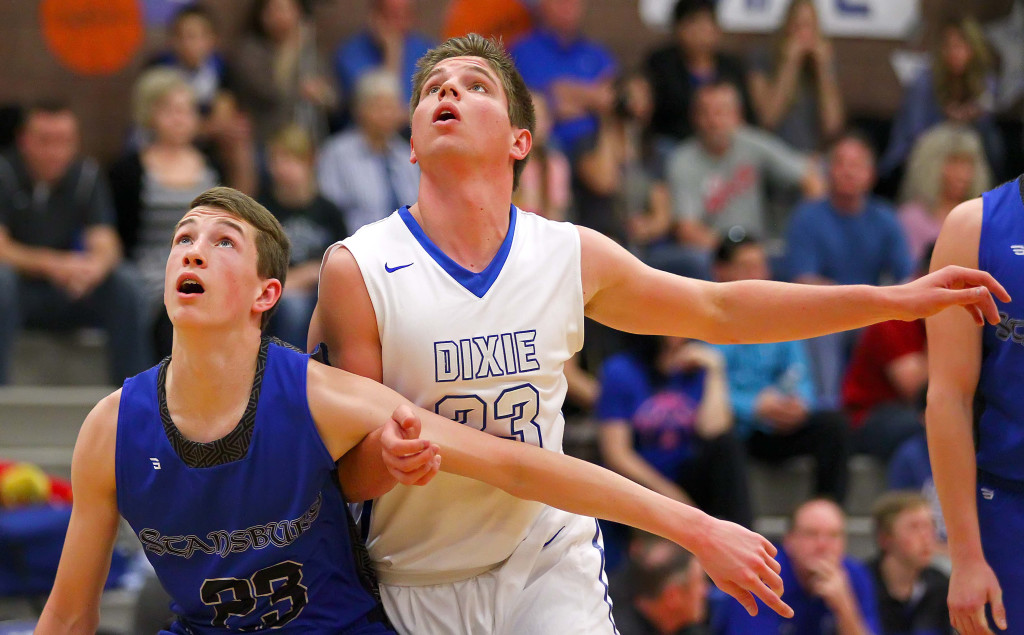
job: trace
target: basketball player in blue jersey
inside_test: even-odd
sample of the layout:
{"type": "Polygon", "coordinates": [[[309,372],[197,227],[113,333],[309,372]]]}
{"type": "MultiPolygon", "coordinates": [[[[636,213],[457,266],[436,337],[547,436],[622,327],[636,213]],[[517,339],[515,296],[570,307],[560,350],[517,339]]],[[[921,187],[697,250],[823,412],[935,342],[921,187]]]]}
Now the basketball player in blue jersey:
{"type": "MultiPolygon", "coordinates": [[[[271,214],[248,197],[230,188],[215,188],[199,196],[177,226],[166,268],[164,298],[174,331],[171,357],[134,378],[94,407],[81,428],[72,463],[74,507],[55,583],[36,630],[40,633],[93,633],[99,620],[98,604],[121,514],[129,522],[172,600],[178,619],[172,632],[196,634],[262,630],[309,633],[391,633],[369,576],[364,576],[349,531],[347,508],[334,476],[334,461],[390,418],[430,440],[396,440],[395,454],[431,454],[422,476],[440,465],[454,474],[474,478],[512,495],[638,527],[687,545],[726,539],[737,543],[718,570],[731,579],[746,575],[757,580],[754,592],[774,610],[787,613],[773,546],[758,535],[711,522],[696,510],[654,493],[602,468],[527,444],[504,441],[422,410],[416,412],[406,399],[377,382],[312,361],[309,356],[261,336],[281,292],[290,250],[282,228],[271,214]]],[[[529,350],[527,339],[518,338],[519,365],[526,367],[542,352],[529,350]]],[[[445,628],[418,628],[418,633],[439,633],[460,627],[455,621],[445,628]]],[[[376,470],[385,470],[378,453],[376,470]]]]}
{"type": "MultiPolygon", "coordinates": [[[[789,285],[762,281],[713,284],[650,270],[614,242],[593,231],[523,212],[511,205],[512,192],[531,147],[532,103],[521,77],[500,44],[472,35],[449,40],[423,57],[413,81],[411,158],[421,169],[418,200],[328,250],[321,273],[319,302],[311,327],[309,342],[327,341],[342,368],[382,382],[421,406],[485,432],[560,452],[563,426],[560,410],[567,389],[562,366],[581,346],[584,315],[621,330],[731,343],[800,339],[894,318],[911,319],[964,303],[977,320],[997,320],[989,289],[1005,294],[989,275],[960,268],[947,269],[906,285],[887,288],[789,285]]],[[[432,456],[407,456],[389,445],[405,433],[389,424],[389,438],[373,432],[340,466],[346,489],[357,500],[376,497],[369,509],[367,549],[379,575],[384,604],[398,631],[405,633],[589,634],[614,633],[597,522],[509,496],[486,485],[440,473],[431,480],[418,471],[432,456]],[[382,449],[399,482],[379,470],[382,449]]],[[[694,512],[700,526],[683,546],[694,552],[715,583],[753,612],[764,588],[757,571],[722,565],[743,560],[763,569],[765,556],[747,529],[694,512]]]]}
{"type": "Polygon", "coordinates": [[[946,522],[952,567],[948,601],[952,626],[965,635],[992,633],[992,624],[986,614],[987,605],[996,627],[1014,633],[1024,632],[1024,556],[1020,546],[1024,528],[1024,416],[1020,396],[1024,386],[1024,253],[1024,179],[1019,177],[956,207],[945,220],[932,257],[932,269],[951,264],[982,269],[1002,281],[1017,300],[999,305],[1000,322],[982,327],[956,312],[945,311],[927,320],[929,383],[926,417],[929,452],[936,486],[946,522]]]}

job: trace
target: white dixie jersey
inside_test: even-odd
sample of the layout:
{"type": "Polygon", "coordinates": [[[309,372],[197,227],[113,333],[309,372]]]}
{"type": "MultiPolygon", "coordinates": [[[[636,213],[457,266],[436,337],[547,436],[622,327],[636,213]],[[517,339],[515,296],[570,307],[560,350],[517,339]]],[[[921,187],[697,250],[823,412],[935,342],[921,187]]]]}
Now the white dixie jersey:
{"type": "MultiPolygon", "coordinates": [[[[470,272],[451,260],[429,240],[406,207],[361,229],[342,243],[355,256],[374,308],[381,342],[384,383],[421,407],[496,436],[517,440],[561,453],[564,424],[561,409],[567,388],[563,365],[582,346],[584,317],[579,233],[573,225],[549,220],[511,207],[509,233],[490,265],[479,273],[470,272]]],[[[439,584],[468,578],[495,567],[507,558],[524,537],[543,505],[518,499],[498,489],[471,479],[440,473],[426,486],[399,486],[373,503],[367,545],[382,582],[403,585],[439,584]]]]}

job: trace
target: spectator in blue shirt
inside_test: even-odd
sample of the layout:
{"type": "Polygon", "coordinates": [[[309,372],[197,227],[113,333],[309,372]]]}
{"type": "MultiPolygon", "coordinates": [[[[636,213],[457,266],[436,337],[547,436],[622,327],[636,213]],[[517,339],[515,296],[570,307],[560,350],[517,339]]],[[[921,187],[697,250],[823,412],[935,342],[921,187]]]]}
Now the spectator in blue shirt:
{"type": "MultiPolygon", "coordinates": [[[[904,281],[914,270],[903,231],[892,207],[870,194],[875,180],[875,158],[871,145],[857,134],[847,133],[834,144],[829,152],[828,191],[825,198],[806,202],[796,209],[786,233],[788,272],[793,281],[810,284],[877,284],[904,281]]],[[[848,332],[816,338],[808,341],[808,352],[811,358],[819,396],[830,407],[839,405],[840,386],[856,333],[848,332]]]]}
{"type": "Polygon", "coordinates": [[[871,575],[866,566],[846,554],[845,516],[841,508],[831,500],[813,499],[799,506],[792,515],[790,526],[777,556],[785,589],[784,597],[795,612],[794,618],[787,620],[774,613],[758,601],[758,615],[751,617],[734,601],[723,605],[715,617],[715,632],[724,635],[819,635],[830,633],[841,635],[880,635],[881,631],[874,586],[871,575]]]}
{"type": "Polygon", "coordinates": [[[416,61],[433,46],[432,40],[413,31],[415,0],[370,0],[368,21],[366,27],[341,44],[335,52],[333,62],[337,81],[345,98],[350,100],[361,77],[371,71],[383,68],[400,78],[401,98],[404,103],[408,103],[411,95],[411,78],[415,70],[416,61]]]}
{"type": "MultiPolygon", "coordinates": [[[[773,343],[729,345],[720,347],[725,358],[731,403],[735,414],[737,434],[745,441],[748,453],[752,458],[771,463],[778,463],[795,456],[811,455],[816,461],[815,493],[843,502],[847,488],[848,428],[846,417],[840,412],[817,408],[802,341],[773,343]]],[[[745,237],[737,241],[726,239],[717,250],[713,269],[716,281],[723,282],[770,278],[765,250],[754,238],[745,237]]]]}
{"type": "Polygon", "coordinates": [[[602,366],[600,375],[601,387],[595,413],[600,423],[599,444],[606,466],[643,485],[673,499],[699,506],[710,514],[749,526],[752,520],[742,447],[732,432],[733,421],[723,357],[715,347],[685,338],[636,336],[627,351],[608,358],[602,366]]]}
{"type": "Polygon", "coordinates": [[[525,36],[511,47],[510,51],[523,78],[530,88],[545,95],[552,107],[556,122],[552,137],[570,157],[575,155],[578,141],[596,134],[600,116],[610,113],[614,105],[615,95],[613,83],[616,72],[616,64],[610,52],[603,46],[584,37],[580,32],[580,24],[585,11],[585,0],[540,0],[538,7],[539,26],[525,36]]]}

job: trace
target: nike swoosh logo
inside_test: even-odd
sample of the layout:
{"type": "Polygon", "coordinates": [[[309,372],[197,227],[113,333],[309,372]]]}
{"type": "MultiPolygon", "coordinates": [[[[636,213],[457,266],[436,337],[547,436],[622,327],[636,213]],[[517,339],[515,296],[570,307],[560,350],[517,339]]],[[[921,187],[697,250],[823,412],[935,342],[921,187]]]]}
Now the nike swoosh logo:
{"type": "Polygon", "coordinates": [[[392,273],[396,271],[408,267],[415,263],[406,264],[393,267],[389,267],[387,263],[385,263],[385,269],[387,273],[392,273]]]}

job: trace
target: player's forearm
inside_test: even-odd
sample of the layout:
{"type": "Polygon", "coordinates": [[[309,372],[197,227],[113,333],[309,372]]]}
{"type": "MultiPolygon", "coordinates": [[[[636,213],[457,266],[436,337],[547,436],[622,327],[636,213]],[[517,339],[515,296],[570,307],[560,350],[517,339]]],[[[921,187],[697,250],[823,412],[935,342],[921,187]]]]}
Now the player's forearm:
{"type": "Polygon", "coordinates": [[[382,461],[380,439],[381,429],[377,429],[369,434],[358,444],[339,459],[337,464],[339,480],[347,502],[360,502],[380,497],[394,487],[396,481],[388,472],[382,461]]]}
{"type": "Polygon", "coordinates": [[[90,635],[96,633],[99,625],[99,609],[95,608],[91,610],[63,611],[53,608],[51,602],[48,602],[41,615],[33,631],[38,635],[90,635]]]}
{"type": "Polygon", "coordinates": [[[756,343],[810,338],[838,331],[853,329],[889,319],[902,319],[894,301],[893,288],[882,288],[865,285],[841,285],[827,286],[794,284],[757,280],[749,280],[721,284],[708,288],[712,307],[707,323],[709,341],[720,343],[756,343]]]}
{"type": "Polygon", "coordinates": [[[451,428],[442,432],[457,432],[461,438],[439,433],[433,424],[425,419],[423,437],[439,443],[442,457],[441,469],[487,483],[520,498],[538,501],[570,512],[604,519],[636,527],[669,539],[692,551],[699,551],[702,528],[709,517],[702,512],[649,490],[618,474],[578,459],[523,443],[500,439],[470,430],[451,428]]]}
{"type": "Polygon", "coordinates": [[[938,386],[933,386],[929,388],[926,416],[926,428],[929,452],[936,489],[944,513],[951,558],[955,564],[958,560],[983,558],[978,520],[976,495],[977,469],[973,436],[971,404],[968,397],[958,397],[938,386]]]}

